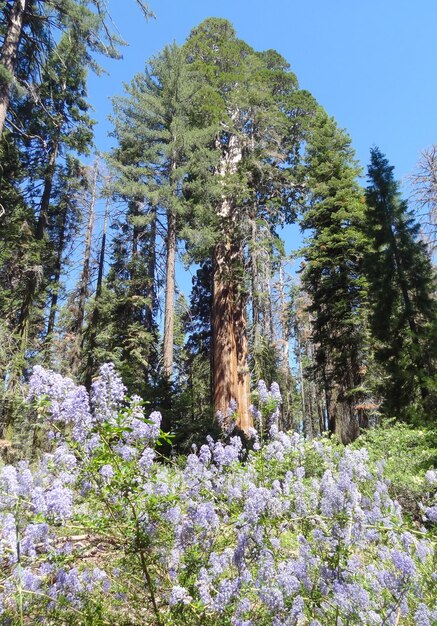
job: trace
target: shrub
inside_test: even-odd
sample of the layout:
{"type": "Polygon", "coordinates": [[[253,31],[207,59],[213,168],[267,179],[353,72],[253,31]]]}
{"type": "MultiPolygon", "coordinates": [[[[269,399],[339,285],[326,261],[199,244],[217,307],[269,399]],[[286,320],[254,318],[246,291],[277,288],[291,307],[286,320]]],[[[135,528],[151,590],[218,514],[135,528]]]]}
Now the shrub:
{"type": "Polygon", "coordinates": [[[240,439],[231,435],[228,444],[210,439],[185,458],[163,459],[158,445],[169,438],[160,429],[160,415],[154,412],[146,418],[140,398],[126,398],[124,386],[111,365],[105,365],[89,399],[84,389],[49,371],[37,367],[30,383],[30,397],[35,401],[38,419],[53,447],[34,468],[24,461],[0,470],[1,561],[0,604],[4,624],[131,624],[228,626],[369,625],[383,624],[428,625],[435,623],[435,554],[427,529],[414,527],[404,520],[400,507],[391,497],[379,467],[369,462],[368,451],[331,447],[327,441],[304,442],[298,435],[279,432],[274,422],[270,428],[270,439],[257,450],[246,452],[240,439]]]}
{"type": "Polygon", "coordinates": [[[404,513],[410,516],[414,520],[421,522],[423,518],[423,511],[422,504],[428,501],[437,488],[432,486],[426,479],[426,473],[430,470],[437,467],[437,429],[427,427],[419,428],[405,424],[393,422],[388,422],[384,426],[369,430],[358,439],[353,445],[354,449],[367,448],[371,462],[384,462],[384,474],[389,483],[390,495],[401,503],[404,513]]]}

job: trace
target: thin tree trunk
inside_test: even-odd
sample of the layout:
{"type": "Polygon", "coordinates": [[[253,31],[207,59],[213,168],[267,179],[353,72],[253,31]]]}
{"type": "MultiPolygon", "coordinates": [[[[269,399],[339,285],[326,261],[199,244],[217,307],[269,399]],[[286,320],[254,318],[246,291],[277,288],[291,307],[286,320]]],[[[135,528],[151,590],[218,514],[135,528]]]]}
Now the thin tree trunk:
{"type": "Polygon", "coordinates": [[[40,204],[40,210],[37,224],[36,235],[37,240],[43,240],[47,235],[49,210],[56,164],[59,146],[59,132],[58,135],[55,139],[49,155],[49,159],[44,177],[44,186],[40,204]]]}
{"type": "MultiPolygon", "coordinates": [[[[24,355],[27,348],[31,317],[37,288],[43,277],[44,269],[43,265],[35,266],[27,282],[27,286],[20,312],[19,319],[17,327],[20,338],[20,355],[17,360],[18,368],[12,378],[19,380],[24,364],[24,355]]],[[[36,233],[35,237],[37,241],[42,241],[48,237],[48,215],[55,171],[56,161],[58,150],[58,139],[55,139],[50,154],[44,178],[44,186],[43,193],[41,198],[39,215],[36,227],[36,233]]]]}
{"type": "Polygon", "coordinates": [[[156,304],[155,279],[156,259],[156,247],[157,225],[157,218],[156,207],[151,207],[151,216],[149,238],[149,244],[147,270],[148,278],[148,293],[145,316],[145,323],[146,329],[150,334],[153,330],[154,313],[156,304]]]}
{"type": "Polygon", "coordinates": [[[238,392],[236,396],[238,417],[237,424],[246,434],[253,425],[253,420],[250,411],[250,380],[248,362],[248,347],[247,330],[246,307],[246,298],[239,292],[238,285],[234,284],[234,313],[233,320],[237,358],[237,369],[236,373],[237,381],[237,388],[238,392]]]}
{"type": "Polygon", "coordinates": [[[73,372],[77,374],[80,364],[80,359],[82,342],[83,328],[86,304],[89,293],[90,271],[92,240],[95,216],[95,206],[97,191],[98,163],[94,163],[91,185],[91,194],[89,206],[89,211],[87,227],[85,237],[85,247],[81,275],[79,284],[77,312],[75,321],[72,329],[75,336],[76,349],[73,356],[72,367],[73,372]]]}
{"type": "Polygon", "coordinates": [[[16,65],[18,49],[21,37],[26,9],[28,0],[15,0],[10,12],[7,30],[0,55],[0,62],[2,66],[2,76],[0,79],[0,137],[3,132],[6,116],[10,100],[10,91],[11,83],[13,79],[16,65]]]}
{"type": "Polygon", "coordinates": [[[252,216],[252,239],[251,262],[252,301],[252,313],[253,335],[253,348],[254,354],[256,354],[259,346],[261,336],[260,319],[259,285],[259,269],[257,235],[257,226],[255,216],[252,216]]]}
{"type": "MultiPolygon", "coordinates": [[[[105,212],[99,258],[97,282],[94,303],[93,311],[90,317],[88,330],[89,334],[89,341],[84,377],[84,385],[88,391],[90,391],[95,364],[94,354],[97,343],[97,331],[99,323],[100,314],[99,305],[102,291],[106,246],[107,226],[109,217],[110,203],[109,198],[107,198],[105,212]]],[[[82,337],[81,351],[84,345],[85,332],[82,337]]]]}
{"type": "Polygon", "coordinates": [[[173,209],[167,210],[167,237],[166,274],[164,331],[163,342],[163,366],[164,374],[167,378],[171,378],[173,366],[174,332],[174,317],[175,295],[175,271],[176,249],[176,217],[173,209]]]}
{"type": "Polygon", "coordinates": [[[57,253],[54,270],[53,288],[52,292],[49,316],[45,341],[50,341],[55,325],[57,306],[59,295],[60,279],[62,264],[62,258],[65,242],[65,233],[67,218],[67,205],[65,205],[62,215],[62,220],[57,253]]]}
{"type": "Polygon", "coordinates": [[[283,369],[285,374],[289,371],[289,349],[290,327],[288,308],[285,296],[284,275],[283,264],[281,261],[279,268],[279,292],[281,311],[281,320],[282,340],[281,344],[282,360],[283,369]]]}
{"type": "Polygon", "coordinates": [[[103,226],[102,238],[99,257],[98,270],[97,282],[95,295],[96,299],[100,297],[102,288],[104,269],[105,252],[106,244],[107,224],[109,216],[110,202],[108,197],[107,199],[105,209],[104,221],[103,226]]]}
{"type": "Polygon", "coordinates": [[[297,351],[299,371],[300,385],[302,412],[302,425],[304,433],[308,438],[313,438],[312,427],[310,409],[306,400],[305,387],[305,382],[303,373],[302,356],[302,348],[300,340],[300,335],[296,332],[297,351]]]}

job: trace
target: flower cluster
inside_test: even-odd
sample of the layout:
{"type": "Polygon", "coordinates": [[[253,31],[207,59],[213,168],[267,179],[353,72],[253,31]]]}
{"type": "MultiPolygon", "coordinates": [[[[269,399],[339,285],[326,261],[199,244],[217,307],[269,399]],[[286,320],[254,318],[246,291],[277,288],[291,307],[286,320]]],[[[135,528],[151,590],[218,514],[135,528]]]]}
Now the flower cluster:
{"type": "Polygon", "coordinates": [[[282,399],[278,383],[273,382],[268,390],[265,380],[260,380],[258,384],[257,389],[254,394],[254,402],[251,406],[251,411],[257,432],[262,436],[272,428],[274,429],[278,427],[280,412],[280,407],[282,399]]]}
{"type": "MultiPolygon", "coordinates": [[[[423,510],[427,527],[417,528],[404,519],[400,506],[392,499],[379,467],[370,464],[366,451],[334,448],[324,439],[306,443],[298,434],[280,432],[274,419],[281,401],[277,386],[258,385],[257,410],[272,413],[268,440],[262,445],[255,431],[256,448],[248,453],[239,437],[232,436],[227,444],[209,438],[184,459],[163,459],[156,445],[163,436],[158,412],[146,417],[140,398],[127,398],[125,388],[111,365],[104,366],[89,399],[83,389],[51,372],[37,368],[29,385],[41,419],[54,428],[53,450],[32,467],[26,462],[0,469],[0,560],[6,574],[0,582],[0,609],[6,621],[22,613],[36,618],[63,610],[59,623],[68,623],[68,610],[76,616],[82,611],[102,616],[111,623],[122,623],[128,605],[130,624],[238,626],[417,625],[432,626],[437,621],[435,555],[430,533],[434,522],[432,505],[423,510]],[[96,602],[105,595],[98,612],[96,602]]],[[[432,487],[437,480],[432,470],[425,476],[432,487]]]]}

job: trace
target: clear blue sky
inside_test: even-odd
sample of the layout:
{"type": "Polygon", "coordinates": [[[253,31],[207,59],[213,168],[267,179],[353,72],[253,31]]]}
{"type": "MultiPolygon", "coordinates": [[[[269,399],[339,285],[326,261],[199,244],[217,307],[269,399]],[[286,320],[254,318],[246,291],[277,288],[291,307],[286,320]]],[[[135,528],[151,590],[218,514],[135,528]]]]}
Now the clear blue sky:
{"type": "Polygon", "coordinates": [[[377,144],[396,168],[397,177],[401,178],[413,169],[421,150],[437,140],[437,0],[293,0],[149,0],[157,19],[145,23],[134,0],[109,0],[108,5],[116,26],[130,46],[123,50],[123,61],[103,63],[111,75],[98,78],[91,76],[90,95],[99,125],[96,132],[96,144],[102,149],[109,145],[106,137],[109,127],[106,118],[111,109],[109,96],[122,93],[122,83],[143,69],[145,61],[173,40],[182,43],[193,27],[209,16],[224,17],[234,23],[238,36],[258,50],[274,48],[288,60],[302,87],[309,90],[325,108],[352,137],[359,160],[366,165],[371,145],[377,144]]]}
{"type": "Polygon", "coordinates": [[[365,167],[368,161],[370,147],[377,144],[395,167],[396,178],[401,179],[413,170],[422,149],[437,141],[437,0],[305,0],[149,0],[157,19],[145,22],[134,0],[107,0],[115,24],[129,46],[123,49],[123,61],[103,61],[110,76],[91,77],[89,91],[98,124],[96,128],[96,144],[99,149],[107,150],[112,142],[107,136],[110,126],[106,118],[111,111],[110,97],[123,92],[123,82],[129,82],[134,74],[142,70],[146,60],[172,41],[183,43],[191,29],[208,16],[228,18],[233,24],[239,36],[257,50],[274,48],[286,58],[297,76],[301,87],[309,90],[317,100],[350,134],[360,162],[365,167]]]}

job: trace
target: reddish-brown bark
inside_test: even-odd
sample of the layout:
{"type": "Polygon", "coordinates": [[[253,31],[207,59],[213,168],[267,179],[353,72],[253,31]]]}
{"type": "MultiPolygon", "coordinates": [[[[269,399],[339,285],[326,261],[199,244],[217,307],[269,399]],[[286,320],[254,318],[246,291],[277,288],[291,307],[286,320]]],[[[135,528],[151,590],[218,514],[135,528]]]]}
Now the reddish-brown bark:
{"type": "Polygon", "coordinates": [[[213,342],[213,373],[214,407],[215,413],[220,412],[225,416],[232,400],[237,403],[237,426],[246,433],[252,424],[252,420],[249,409],[249,386],[248,353],[246,326],[246,304],[244,296],[239,288],[237,278],[232,270],[238,258],[238,250],[228,242],[224,241],[216,245],[214,252],[213,274],[213,297],[212,320],[213,342]]]}

